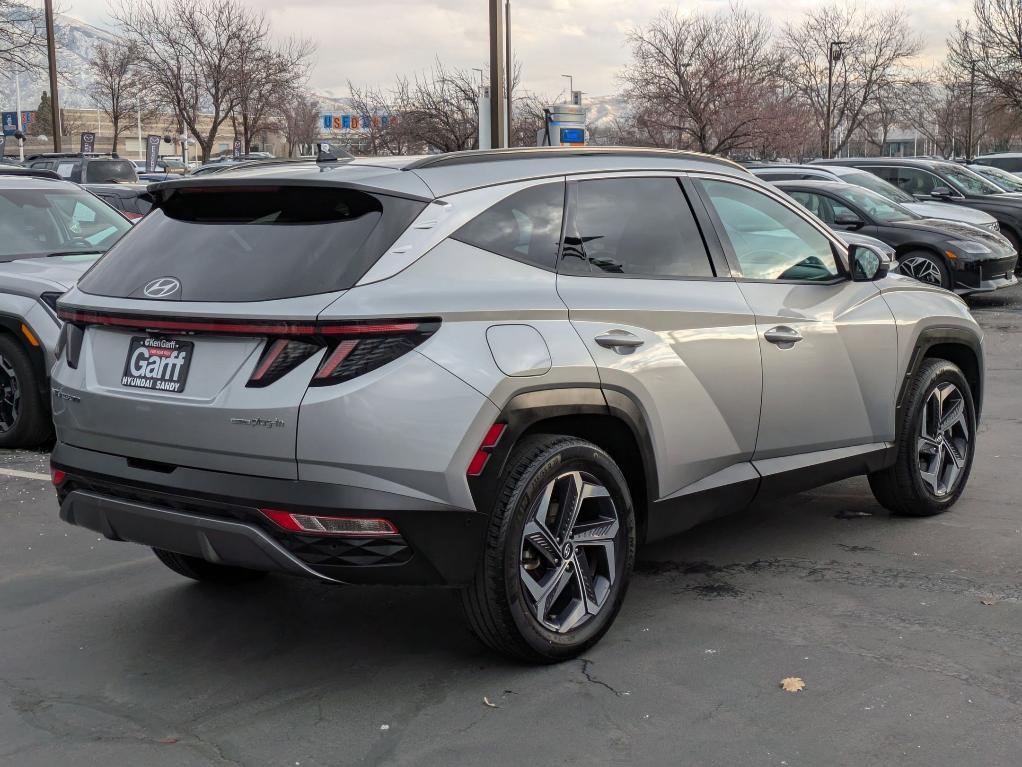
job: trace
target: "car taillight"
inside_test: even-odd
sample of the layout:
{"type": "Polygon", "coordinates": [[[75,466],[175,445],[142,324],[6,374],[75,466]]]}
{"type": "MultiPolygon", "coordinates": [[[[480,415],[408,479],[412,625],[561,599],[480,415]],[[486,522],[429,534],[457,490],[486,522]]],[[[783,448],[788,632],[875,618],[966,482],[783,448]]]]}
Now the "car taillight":
{"type": "Polygon", "coordinates": [[[269,341],[247,384],[248,387],[261,387],[268,386],[299,365],[320,350],[322,346],[318,344],[301,341],[285,339],[274,339],[269,341]]]}
{"type": "Polygon", "coordinates": [[[302,533],[314,535],[333,535],[353,537],[374,537],[398,535],[398,530],[389,520],[378,518],[364,518],[332,517],[306,514],[269,509],[260,509],[261,513],[279,527],[289,532],[302,533]]]}
{"type": "Polygon", "coordinates": [[[134,212],[124,211],[120,211],[123,217],[131,221],[135,221],[142,218],[143,214],[138,213],[134,212]]]}
{"type": "Polygon", "coordinates": [[[66,473],[62,470],[51,467],[51,479],[54,486],[59,487],[63,484],[66,478],[66,473]]]}
{"type": "Polygon", "coordinates": [[[376,369],[402,356],[428,339],[439,327],[439,321],[416,321],[399,323],[379,324],[374,327],[352,326],[349,332],[337,327],[332,334],[329,348],[311,382],[313,386],[332,385],[346,381],[376,369]]]}

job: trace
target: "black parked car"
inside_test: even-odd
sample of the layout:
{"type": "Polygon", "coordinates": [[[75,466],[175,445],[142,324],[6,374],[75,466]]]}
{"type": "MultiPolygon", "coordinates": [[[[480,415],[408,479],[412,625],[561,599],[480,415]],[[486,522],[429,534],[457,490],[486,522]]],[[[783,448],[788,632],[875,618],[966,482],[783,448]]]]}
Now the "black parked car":
{"type": "Polygon", "coordinates": [[[990,181],[1005,191],[1015,193],[1022,192],[1022,176],[1010,172],[1001,168],[992,165],[972,164],[967,164],[966,167],[990,181]]]}
{"type": "Polygon", "coordinates": [[[1003,152],[979,156],[975,158],[974,162],[978,164],[994,167],[1013,173],[1022,173],[1022,153],[1018,152],[1003,152]]]}
{"type": "Polygon", "coordinates": [[[45,153],[26,157],[25,166],[34,169],[54,170],[61,178],[80,184],[137,183],[139,179],[133,163],[129,160],[112,155],[72,153],[45,153]]]}
{"type": "Polygon", "coordinates": [[[827,160],[817,160],[814,164],[846,165],[870,171],[921,200],[931,200],[961,205],[983,211],[997,218],[1001,234],[1010,240],[1016,252],[1022,245],[1022,195],[1007,193],[992,182],[973,172],[962,165],[948,161],[884,157],[886,158],[846,158],[827,160]]]}
{"type": "Polygon", "coordinates": [[[81,186],[118,210],[128,219],[135,220],[142,218],[150,209],[152,205],[152,198],[147,194],[147,184],[117,183],[109,184],[85,184],[81,186]]]}
{"type": "Polygon", "coordinates": [[[961,294],[991,291],[1017,284],[1014,272],[1018,256],[1011,244],[1004,236],[969,225],[945,220],[925,219],[880,195],[863,188],[839,182],[817,181],[787,181],[774,184],[836,230],[852,231],[874,237],[893,247],[902,273],[961,294]]]}

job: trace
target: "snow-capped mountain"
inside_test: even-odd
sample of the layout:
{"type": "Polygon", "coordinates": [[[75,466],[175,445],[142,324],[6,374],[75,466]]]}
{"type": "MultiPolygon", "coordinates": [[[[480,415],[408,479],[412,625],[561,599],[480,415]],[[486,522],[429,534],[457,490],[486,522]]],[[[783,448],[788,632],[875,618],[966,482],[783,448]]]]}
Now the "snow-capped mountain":
{"type": "MultiPolygon", "coordinates": [[[[63,14],[56,14],[55,21],[58,67],[61,77],[59,82],[61,107],[93,107],[86,93],[86,89],[91,80],[88,65],[96,44],[114,42],[118,37],[112,33],[63,14]]],[[[48,76],[45,65],[45,50],[41,55],[42,68],[20,74],[22,109],[31,110],[37,106],[43,91],[49,91],[48,76]]],[[[3,110],[13,110],[15,97],[14,76],[7,72],[0,74],[0,100],[3,110]]]]}

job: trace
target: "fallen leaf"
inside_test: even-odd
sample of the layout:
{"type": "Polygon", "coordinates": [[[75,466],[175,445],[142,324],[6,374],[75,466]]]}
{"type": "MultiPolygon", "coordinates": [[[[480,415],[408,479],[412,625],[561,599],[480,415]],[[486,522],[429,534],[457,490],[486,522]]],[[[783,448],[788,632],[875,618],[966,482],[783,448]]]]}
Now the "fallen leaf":
{"type": "Polygon", "coordinates": [[[491,708],[498,708],[500,707],[493,703],[488,699],[489,698],[484,696],[483,701],[483,703],[487,706],[491,708]]]}
{"type": "Polygon", "coordinates": [[[780,686],[784,691],[793,693],[802,691],[806,685],[802,679],[798,677],[787,677],[781,681],[780,686]]]}
{"type": "Polygon", "coordinates": [[[981,599],[981,604],[989,606],[994,605],[998,602],[994,599],[981,599]]]}
{"type": "Polygon", "coordinates": [[[165,737],[158,740],[159,744],[174,744],[178,742],[178,739],[174,737],[165,737]]]}

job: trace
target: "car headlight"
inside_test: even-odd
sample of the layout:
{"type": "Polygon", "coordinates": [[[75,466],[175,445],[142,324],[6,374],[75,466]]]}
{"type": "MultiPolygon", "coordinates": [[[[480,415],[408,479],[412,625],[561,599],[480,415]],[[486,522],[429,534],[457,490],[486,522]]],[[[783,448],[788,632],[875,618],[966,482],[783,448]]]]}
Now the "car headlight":
{"type": "Polygon", "coordinates": [[[993,252],[988,246],[980,242],[972,240],[950,240],[949,245],[955,250],[962,253],[971,254],[989,254],[993,252]]]}

